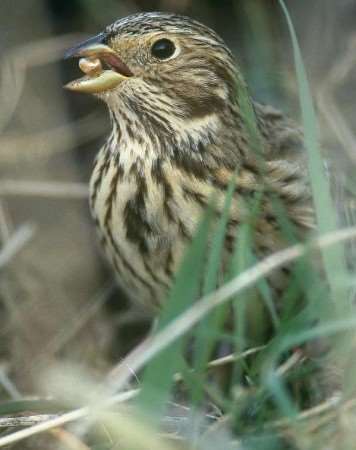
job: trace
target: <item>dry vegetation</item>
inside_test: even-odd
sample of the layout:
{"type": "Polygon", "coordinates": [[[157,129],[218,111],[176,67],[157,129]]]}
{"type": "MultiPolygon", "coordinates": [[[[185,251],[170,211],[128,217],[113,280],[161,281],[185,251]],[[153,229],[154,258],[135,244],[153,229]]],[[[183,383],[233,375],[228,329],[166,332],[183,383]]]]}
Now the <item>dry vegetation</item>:
{"type": "MultiPolygon", "coordinates": [[[[290,38],[277,2],[249,0],[226,4],[227,27],[221,23],[225,9],[214,10],[214,2],[176,1],[149,2],[107,1],[107,8],[99,8],[96,1],[78,1],[82,17],[70,22],[79,29],[67,28],[68,34],[54,32],[56,20],[49,12],[59,2],[23,0],[17,9],[10,1],[4,0],[0,6],[1,69],[0,76],[0,278],[0,447],[21,440],[11,448],[88,450],[93,449],[231,449],[354,449],[356,409],[353,348],[355,341],[352,291],[355,287],[352,244],[348,245],[349,272],[341,282],[348,291],[351,307],[346,318],[324,323],[313,335],[290,334],[294,348],[311,338],[338,333],[343,338],[335,344],[340,389],[305,409],[290,403],[278,384],[255,383],[234,386],[228,400],[202,383],[209,397],[209,407],[186,402],[195,383],[202,381],[184,367],[167,364],[167,359],[156,360],[144,377],[141,370],[161,349],[186,333],[216,305],[227,301],[281,262],[280,258],[297,258],[305,247],[294,247],[247,271],[201,301],[149,340],[142,341],[150,325],[145,313],[130,306],[117,288],[99,250],[87,207],[87,184],[92,160],[108,126],[104,108],[91,99],[71,99],[60,88],[71,70],[59,63],[65,49],[79,38],[71,31],[94,32],[117,16],[142,8],[169,9],[191,13],[210,23],[225,32],[236,53],[243,55],[241,62],[256,94],[298,114],[298,94],[290,38]],[[147,407],[148,402],[162,406],[165,400],[169,401],[158,432],[155,423],[146,426],[131,404],[147,407]],[[158,377],[161,371],[172,374],[175,395],[169,396],[169,385],[159,393],[146,390],[150,375],[158,377]],[[235,38],[234,20],[240,27],[235,38]],[[138,388],[146,393],[142,400],[138,388]]],[[[297,32],[319,114],[322,141],[331,177],[341,227],[356,225],[355,195],[356,135],[355,95],[356,37],[353,28],[356,16],[356,0],[299,0],[288,4],[297,32]]],[[[252,354],[261,355],[261,368],[279,380],[288,380],[301,371],[307,357],[303,351],[295,351],[275,360],[262,348],[247,349],[209,362],[206,373],[228,367],[245,366],[252,354]],[[269,373],[270,361],[277,365],[269,373]]],[[[328,246],[331,240],[350,240],[356,230],[335,232],[314,244],[328,246]]],[[[173,355],[181,355],[176,346],[173,355]]]]}

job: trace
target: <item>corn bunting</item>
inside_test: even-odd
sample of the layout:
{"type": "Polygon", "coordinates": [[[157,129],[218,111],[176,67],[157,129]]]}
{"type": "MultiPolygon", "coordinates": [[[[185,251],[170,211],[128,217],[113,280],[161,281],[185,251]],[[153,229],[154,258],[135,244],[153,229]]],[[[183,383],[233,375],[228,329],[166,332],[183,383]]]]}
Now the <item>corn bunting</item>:
{"type": "MultiPolygon", "coordinates": [[[[184,252],[210,199],[214,194],[216,215],[221,213],[227,188],[232,175],[236,173],[236,184],[225,241],[226,255],[232,252],[237,228],[250,218],[250,200],[259,192],[267,191],[281,202],[297,232],[302,236],[313,224],[301,131],[289,119],[273,107],[259,104],[251,100],[262,145],[262,154],[257,156],[244,122],[239,90],[244,87],[238,67],[233,55],[222,39],[211,29],[190,18],[167,13],[140,13],[119,20],[108,26],[103,32],[68,51],[67,57],[80,57],[79,65],[85,76],[68,84],[68,88],[74,91],[94,94],[107,104],[112,126],[111,134],[97,156],[90,186],[90,205],[104,247],[118,275],[120,283],[130,296],[152,307],[159,305],[165,297],[184,252]],[[260,162],[261,156],[263,160],[263,171],[260,162]]],[[[264,196],[260,213],[254,224],[254,249],[259,258],[287,245],[270,196],[264,196]]],[[[275,288],[284,283],[278,281],[275,288]]]]}

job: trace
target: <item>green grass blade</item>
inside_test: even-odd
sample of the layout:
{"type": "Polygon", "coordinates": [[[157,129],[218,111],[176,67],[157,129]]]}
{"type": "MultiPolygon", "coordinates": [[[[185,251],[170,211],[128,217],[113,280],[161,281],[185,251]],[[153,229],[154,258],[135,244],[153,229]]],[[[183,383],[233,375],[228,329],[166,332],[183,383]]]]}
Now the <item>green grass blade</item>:
{"type": "MultiPolygon", "coordinates": [[[[295,30],[287,8],[283,0],[279,0],[280,5],[284,13],[288,26],[292,41],[299,91],[299,95],[304,129],[305,143],[308,155],[310,178],[316,213],[319,233],[322,234],[338,229],[336,212],[331,197],[331,192],[329,183],[325,173],[325,168],[319,145],[319,138],[318,125],[311,94],[304,65],[295,30]]],[[[323,250],[323,259],[332,294],[336,311],[341,315],[350,311],[350,306],[347,301],[347,291],[343,283],[338,282],[339,276],[335,276],[336,269],[341,273],[346,274],[347,270],[345,262],[344,250],[342,244],[330,249],[323,250]]]]}
{"type": "MultiPolygon", "coordinates": [[[[200,377],[201,383],[194,390],[194,402],[197,404],[202,400],[204,381],[205,380],[204,371],[211,355],[219,333],[224,321],[226,306],[218,308],[200,323],[194,336],[195,337],[194,348],[194,366],[196,374],[200,377]]],[[[215,228],[215,232],[212,241],[204,281],[203,292],[204,296],[217,288],[219,275],[221,272],[221,268],[226,231],[228,223],[230,210],[236,183],[234,175],[229,183],[226,195],[222,214],[215,228]]]]}
{"type": "MultiPolygon", "coordinates": [[[[157,331],[161,330],[166,325],[184,311],[198,298],[201,285],[208,238],[212,216],[212,212],[210,208],[203,218],[194,238],[183,260],[170,293],[161,313],[158,324],[157,331]]],[[[182,359],[184,339],[179,339],[162,352],[154,359],[150,363],[144,373],[141,385],[141,392],[137,402],[139,407],[143,408],[143,411],[149,411],[152,419],[158,420],[164,411],[165,406],[168,400],[173,381],[173,375],[182,370],[182,359]]]]}

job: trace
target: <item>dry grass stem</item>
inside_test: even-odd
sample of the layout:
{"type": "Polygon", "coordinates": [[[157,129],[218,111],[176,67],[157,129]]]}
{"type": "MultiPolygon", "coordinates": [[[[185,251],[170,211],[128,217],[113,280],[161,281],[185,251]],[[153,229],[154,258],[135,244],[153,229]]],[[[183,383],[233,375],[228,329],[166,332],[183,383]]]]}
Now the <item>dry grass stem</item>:
{"type": "Polygon", "coordinates": [[[326,402],[321,403],[314,407],[309,409],[302,412],[292,419],[287,418],[272,422],[269,426],[276,428],[287,427],[296,422],[304,421],[312,419],[313,417],[320,416],[331,411],[338,411],[341,404],[341,398],[338,396],[334,396],[324,401],[326,402]]]}
{"type": "Polygon", "coordinates": [[[126,402],[137,396],[138,392],[136,389],[115,395],[104,403],[96,406],[97,407],[83,407],[53,418],[45,422],[37,424],[26,429],[17,431],[6,436],[0,438],[0,447],[4,447],[11,444],[18,442],[30,437],[62,426],[68,423],[72,422],[91,416],[98,417],[101,407],[109,408],[115,405],[126,402]]]}
{"type": "Polygon", "coordinates": [[[0,367],[0,385],[10,397],[12,399],[19,399],[23,397],[15,385],[8,376],[6,372],[6,367],[1,367],[1,364],[0,367]]]}
{"type": "Polygon", "coordinates": [[[23,248],[34,236],[35,232],[35,226],[28,224],[24,224],[18,229],[13,234],[7,241],[0,251],[0,269],[6,266],[23,248]]]}
{"type": "MultiPolygon", "coordinates": [[[[221,367],[222,366],[235,363],[240,360],[242,360],[261,351],[267,347],[265,346],[261,346],[249,349],[241,353],[233,354],[228,355],[214,360],[209,362],[207,366],[208,369],[211,368],[221,367]]],[[[183,380],[183,376],[180,372],[174,375],[174,381],[179,382],[183,380]]],[[[194,372],[193,368],[191,372],[194,372]]]]}
{"type": "Polygon", "coordinates": [[[7,212],[6,203],[4,202],[0,199],[0,238],[2,243],[8,240],[11,236],[13,228],[12,222],[10,217],[8,213],[7,212]]]}
{"type": "Polygon", "coordinates": [[[276,372],[277,376],[281,377],[283,376],[293,368],[302,362],[304,358],[302,352],[295,351],[290,358],[280,366],[277,368],[276,372]]]}
{"type": "Polygon", "coordinates": [[[32,196],[62,199],[60,198],[69,199],[86,199],[88,196],[88,187],[86,183],[54,182],[21,181],[13,180],[2,180],[0,183],[0,196],[32,196]]]}
{"type": "MultiPolygon", "coordinates": [[[[115,284],[112,282],[103,286],[99,290],[88,302],[81,312],[80,310],[77,315],[67,324],[61,328],[60,332],[48,344],[43,351],[44,355],[48,355],[49,354],[54,355],[62,349],[66,345],[73,341],[78,334],[89,321],[91,318],[95,317],[102,308],[115,288],[115,284]]],[[[42,355],[38,355],[39,359],[43,355],[42,355]]]]}
{"type": "Polygon", "coordinates": [[[237,361],[242,360],[249,356],[253,355],[260,352],[261,351],[267,347],[265,346],[260,346],[258,347],[252,348],[241,353],[228,355],[224,357],[216,359],[208,363],[208,368],[220,367],[220,366],[233,363],[237,361]]]}
{"type": "Polygon", "coordinates": [[[15,428],[32,426],[41,423],[51,420],[59,416],[57,415],[47,415],[42,415],[21,416],[11,417],[0,417],[0,428],[10,428],[15,427],[15,428]]]}

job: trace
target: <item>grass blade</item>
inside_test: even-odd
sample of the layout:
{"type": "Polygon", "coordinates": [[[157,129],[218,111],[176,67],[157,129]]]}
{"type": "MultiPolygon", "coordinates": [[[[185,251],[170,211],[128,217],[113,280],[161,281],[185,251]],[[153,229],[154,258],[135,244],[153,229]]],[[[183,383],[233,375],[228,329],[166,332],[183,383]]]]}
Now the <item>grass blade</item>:
{"type": "MultiPolygon", "coordinates": [[[[199,296],[199,292],[201,284],[209,232],[212,215],[212,210],[209,208],[202,220],[194,239],[186,254],[176,277],[176,280],[162,311],[158,322],[157,333],[166,326],[173,320],[187,309],[199,296]]],[[[170,390],[173,382],[173,375],[183,369],[183,338],[179,338],[150,362],[143,376],[141,388],[141,393],[138,399],[138,406],[143,408],[144,411],[155,412],[154,419],[158,420],[164,409],[169,397],[170,390]]]]}
{"type": "MultiPolygon", "coordinates": [[[[304,128],[305,144],[308,155],[310,178],[313,195],[319,233],[322,234],[336,230],[338,228],[336,212],[332,200],[330,186],[325,173],[325,168],[319,144],[319,139],[318,124],[310,90],[304,65],[295,30],[287,8],[283,0],[279,0],[280,5],[284,13],[288,26],[292,42],[295,62],[303,124],[304,128]]],[[[347,290],[344,284],[339,282],[340,274],[347,274],[343,245],[339,244],[333,248],[327,248],[322,251],[324,263],[334,302],[334,307],[339,316],[351,311],[347,299],[347,290]],[[338,274],[334,273],[336,268],[338,269],[338,274]]]]}

